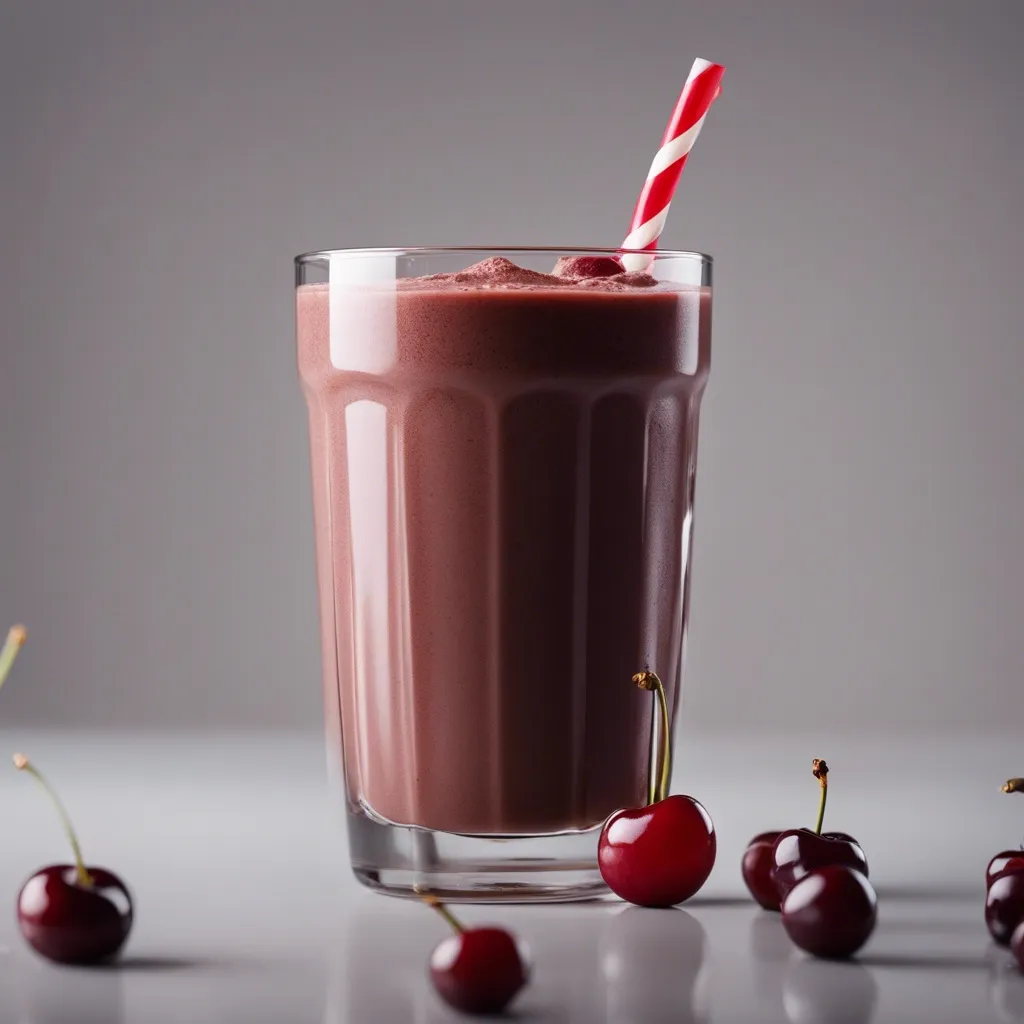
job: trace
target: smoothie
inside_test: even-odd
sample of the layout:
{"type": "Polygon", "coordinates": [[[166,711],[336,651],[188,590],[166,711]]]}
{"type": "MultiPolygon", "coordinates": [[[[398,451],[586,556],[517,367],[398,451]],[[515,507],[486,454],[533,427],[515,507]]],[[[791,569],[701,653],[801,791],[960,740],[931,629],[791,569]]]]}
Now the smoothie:
{"type": "Polygon", "coordinates": [[[348,798],[366,814],[388,822],[477,835],[521,835],[587,829],[615,809],[646,800],[653,706],[629,681],[644,666],[658,671],[676,705],[685,645],[698,414],[710,360],[711,290],[656,281],[644,273],[612,273],[568,260],[555,275],[525,270],[494,257],[459,273],[371,283],[304,284],[297,293],[298,361],[310,416],[316,540],[328,722],[343,758],[348,798]]]}

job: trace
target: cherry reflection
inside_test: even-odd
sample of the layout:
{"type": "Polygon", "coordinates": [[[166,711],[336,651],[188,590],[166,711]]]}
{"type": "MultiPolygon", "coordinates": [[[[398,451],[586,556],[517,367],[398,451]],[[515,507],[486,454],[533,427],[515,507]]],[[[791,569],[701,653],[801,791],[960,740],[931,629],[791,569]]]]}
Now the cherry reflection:
{"type": "Polygon", "coordinates": [[[795,957],[794,947],[781,922],[781,914],[765,911],[757,911],[751,921],[750,934],[750,947],[753,990],[765,1018],[774,1020],[783,1018],[782,984],[788,963],[795,957]]]}
{"type": "Polygon", "coordinates": [[[870,970],[855,962],[838,962],[797,958],[787,968],[782,985],[783,1006],[790,1024],[870,1024],[879,998],[877,984],[870,970]]]}
{"type": "Polygon", "coordinates": [[[993,946],[986,958],[989,962],[989,999],[998,1019],[1006,1024],[1024,1024],[1024,976],[1012,956],[1003,949],[993,946]]]}
{"type": "MultiPolygon", "coordinates": [[[[122,971],[113,966],[78,969],[34,963],[19,966],[17,984],[21,1014],[14,1018],[20,1024],[87,1024],[121,1024],[125,1019],[122,971]]],[[[8,1020],[3,1014],[4,1007],[0,1007],[0,1020],[8,1020]]]]}
{"type": "Polygon", "coordinates": [[[609,917],[603,928],[600,946],[600,964],[606,992],[606,1020],[618,1024],[643,1024],[664,1018],[667,1009],[671,1008],[672,1020],[681,1024],[703,1024],[709,1020],[708,1006],[707,937],[702,924],[687,911],[679,909],[659,910],[629,907],[609,917]]]}

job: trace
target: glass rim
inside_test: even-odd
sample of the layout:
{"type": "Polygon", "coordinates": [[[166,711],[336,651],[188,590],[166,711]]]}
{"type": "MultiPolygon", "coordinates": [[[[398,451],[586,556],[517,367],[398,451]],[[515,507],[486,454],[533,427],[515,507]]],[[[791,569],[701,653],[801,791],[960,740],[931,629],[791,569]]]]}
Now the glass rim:
{"type": "Polygon", "coordinates": [[[653,250],[618,247],[556,246],[415,246],[411,247],[361,247],[315,250],[299,254],[293,259],[297,266],[331,259],[333,257],[349,257],[380,256],[404,257],[509,253],[513,254],[588,255],[612,256],[621,255],[641,255],[652,256],[656,259],[687,259],[713,265],[713,257],[705,252],[686,250],[660,249],[653,250]]]}

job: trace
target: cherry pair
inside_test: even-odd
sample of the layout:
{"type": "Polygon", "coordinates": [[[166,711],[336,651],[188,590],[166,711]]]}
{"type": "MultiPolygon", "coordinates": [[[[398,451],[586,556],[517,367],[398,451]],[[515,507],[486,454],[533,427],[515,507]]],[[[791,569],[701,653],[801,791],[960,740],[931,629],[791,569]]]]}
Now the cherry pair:
{"type": "MultiPolygon", "coordinates": [[[[994,940],[1001,945],[1010,945],[1012,938],[1018,949],[1024,951],[1024,849],[1002,851],[991,859],[986,870],[986,895],[985,914],[986,924],[994,940]],[[1018,942],[1017,931],[1023,932],[1018,942]]],[[[1024,792],[1024,779],[1016,778],[1006,781],[1001,790],[1006,793],[1024,792]]],[[[1017,953],[1019,961],[1022,953],[1017,953]]]]}
{"type": "Polygon", "coordinates": [[[794,943],[814,955],[833,958],[851,956],[866,942],[874,929],[877,913],[877,899],[868,879],[868,866],[863,850],[852,836],[841,832],[822,833],[822,827],[828,792],[828,766],[824,760],[814,759],[811,770],[821,786],[816,828],[761,833],[752,839],[742,857],[742,873],[749,890],[764,909],[782,912],[784,926],[794,943]]]}

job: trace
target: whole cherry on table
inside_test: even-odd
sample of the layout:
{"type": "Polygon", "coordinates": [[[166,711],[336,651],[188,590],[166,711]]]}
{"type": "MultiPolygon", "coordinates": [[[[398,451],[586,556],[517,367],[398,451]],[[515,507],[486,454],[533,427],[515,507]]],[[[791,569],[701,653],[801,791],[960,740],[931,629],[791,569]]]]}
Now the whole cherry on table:
{"type": "MultiPolygon", "coordinates": [[[[1024,868],[1024,846],[1016,849],[1004,850],[992,857],[987,866],[986,873],[986,886],[990,886],[995,877],[1007,870],[1024,868]]],[[[1012,778],[1002,785],[1001,792],[1006,793],[1024,792],[1024,778],[1012,778]]]]}
{"type": "Polygon", "coordinates": [[[51,799],[59,816],[73,851],[74,863],[49,865],[31,876],[23,885],[17,898],[17,919],[22,934],[31,947],[43,957],[58,963],[83,965],[104,962],[116,956],[127,940],[133,921],[133,902],[129,890],[119,877],[105,868],[85,865],[77,837],[63,805],[47,781],[23,754],[16,754],[13,759],[16,768],[33,776],[51,799]]]}
{"type": "Polygon", "coordinates": [[[782,923],[788,935],[797,946],[815,956],[834,959],[849,957],[861,948],[873,932],[877,917],[877,897],[869,881],[861,871],[843,864],[830,864],[811,871],[790,888],[782,903],[782,923]]]}
{"type": "Polygon", "coordinates": [[[465,928],[434,895],[423,895],[423,900],[443,917],[454,932],[435,947],[429,962],[430,977],[440,997],[457,1011],[473,1014],[493,1014],[503,1011],[529,980],[530,966],[528,952],[509,931],[495,926],[465,928]]]}
{"type": "Polygon", "coordinates": [[[813,870],[835,864],[844,865],[859,872],[866,878],[869,874],[867,860],[861,846],[852,836],[842,832],[823,833],[822,828],[828,793],[828,764],[822,759],[815,758],[812,762],[812,773],[819,782],[820,792],[817,822],[814,829],[794,829],[780,832],[773,845],[769,874],[773,880],[781,903],[794,885],[813,870]]]}
{"type": "Polygon", "coordinates": [[[713,823],[706,809],[693,797],[681,795],[668,795],[671,773],[671,722],[665,689],[657,674],[646,670],[633,676],[633,682],[642,690],[653,691],[660,713],[660,762],[657,774],[652,773],[648,804],[642,807],[617,810],[608,818],[601,832],[598,847],[598,862],[602,877],[611,890],[623,899],[640,906],[671,907],[693,896],[705,883],[714,865],[717,845],[713,823]]]}
{"type": "MultiPolygon", "coordinates": [[[[1024,850],[1004,851],[991,859],[986,870],[986,883],[985,920],[989,931],[995,941],[1002,945],[1009,945],[1017,927],[1024,921],[1024,850]]],[[[1024,779],[1014,778],[1007,781],[1000,789],[1005,793],[1024,792],[1024,779]]]]}
{"type": "Polygon", "coordinates": [[[780,910],[780,900],[773,872],[774,865],[773,858],[774,845],[782,830],[760,832],[750,840],[742,856],[741,867],[742,876],[747,887],[753,897],[764,909],[775,911],[780,910]]]}

